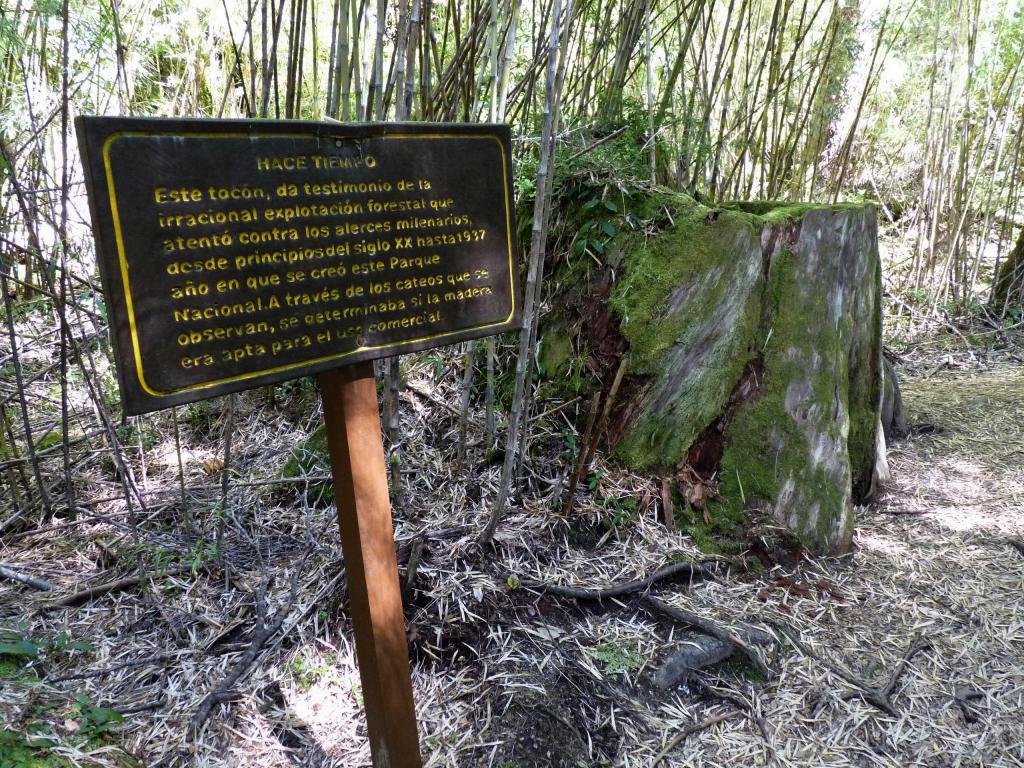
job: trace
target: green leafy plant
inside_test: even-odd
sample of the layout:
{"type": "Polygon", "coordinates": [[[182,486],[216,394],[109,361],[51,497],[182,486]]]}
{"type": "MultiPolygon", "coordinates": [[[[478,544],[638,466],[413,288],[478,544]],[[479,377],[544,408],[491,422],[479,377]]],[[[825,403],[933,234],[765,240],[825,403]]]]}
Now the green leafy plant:
{"type": "Polygon", "coordinates": [[[87,695],[82,693],[74,694],[76,715],[80,718],[77,734],[87,740],[91,740],[104,734],[116,724],[124,721],[124,716],[115,709],[97,706],[91,703],[87,695]]]}
{"type": "Polygon", "coordinates": [[[35,446],[37,451],[42,451],[62,443],[62,434],[60,430],[52,430],[44,435],[35,446]]]}
{"type": "Polygon", "coordinates": [[[62,633],[51,640],[44,640],[32,639],[17,631],[7,630],[0,632],[0,656],[15,662],[20,663],[37,660],[43,654],[49,657],[93,650],[94,646],[88,642],[72,640],[66,633],[62,633]]]}
{"type": "Polygon", "coordinates": [[[56,745],[53,740],[40,735],[35,735],[30,732],[22,733],[7,729],[0,729],[0,764],[6,768],[38,768],[45,757],[45,750],[56,745]]]}
{"type": "Polygon", "coordinates": [[[293,405],[300,405],[307,400],[316,396],[317,391],[315,386],[313,377],[306,376],[288,380],[276,386],[277,391],[282,401],[293,401],[293,405]]]}
{"type": "Polygon", "coordinates": [[[431,364],[433,368],[433,378],[435,383],[440,381],[443,373],[444,365],[444,360],[441,354],[432,354],[425,357],[424,361],[431,364]]]}
{"type": "Polygon", "coordinates": [[[321,681],[336,683],[340,681],[336,670],[337,664],[337,657],[332,653],[327,653],[323,657],[313,658],[301,652],[294,655],[290,664],[290,669],[297,684],[301,689],[306,690],[321,681]]]}
{"type": "Polygon", "coordinates": [[[8,631],[2,631],[0,634],[0,656],[8,656],[20,659],[37,659],[42,645],[34,642],[16,632],[8,631]]]}
{"type": "Polygon", "coordinates": [[[124,559],[128,561],[144,561],[157,578],[161,577],[170,569],[177,564],[192,558],[194,553],[191,548],[185,554],[176,549],[160,545],[156,545],[146,542],[126,546],[124,559]]]}
{"type": "Polygon", "coordinates": [[[57,651],[66,653],[78,651],[83,652],[94,650],[94,645],[88,642],[71,640],[67,633],[61,633],[49,643],[50,647],[57,651]]]}
{"type": "Polygon", "coordinates": [[[193,573],[197,572],[205,561],[212,559],[216,559],[218,555],[217,547],[215,541],[207,541],[204,539],[199,539],[188,551],[188,558],[191,562],[191,566],[193,573]]]}
{"type": "Polygon", "coordinates": [[[158,546],[153,549],[153,567],[158,573],[166,571],[177,559],[177,554],[175,551],[162,546],[158,546]]]}
{"type": "Polygon", "coordinates": [[[620,208],[613,200],[604,198],[599,190],[595,190],[581,207],[582,222],[576,234],[572,248],[572,256],[580,256],[586,253],[602,256],[608,243],[619,231],[620,227],[617,221],[620,213],[620,208]]]}
{"type": "Polygon", "coordinates": [[[563,442],[563,457],[565,462],[571,465],[575,463],[579,454],[579,449],[577,444],[575,432],[568,427],[563,427],[561,431],[561,435],[563,442]]]}
{"type": "Polygon", "coordinates": [[[638,503],[636,499],[624,499],[614,496],[609,497],[599,497],[598,501],[609,513],[604,525],[610,528],[618,528],[634,521],[638,508],[638,503]]]}
{"type": "Polygon", "coordinates": [[[612,640],[608,640],[601,643],[589,652],[592,657],[603,664],[605,673],[610,674],[628,673],[640,668],[643,660],[637,649],[612,640]]]}

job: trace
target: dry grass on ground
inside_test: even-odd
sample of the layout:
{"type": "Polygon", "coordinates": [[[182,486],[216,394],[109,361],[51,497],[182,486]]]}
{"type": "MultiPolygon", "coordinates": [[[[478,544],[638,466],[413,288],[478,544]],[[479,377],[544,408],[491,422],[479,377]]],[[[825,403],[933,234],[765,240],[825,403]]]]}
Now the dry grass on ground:
{"type": "MultiPolygon", "coordinates": [[[[664,581],[652,590],[663,600],[736,629],[752,624],[776,639],[760,649],[774,674],[765,679],[730,662],[666,692],[651,685],[652,672],[687,635],[628,596],[591,605],[546,594],[535,584],[609,585],[649,573],[667,562],[702,557],[692,540],[657,523],[655,485],[606,465],[569,520],[554,513],[564,471],[565,433],[581,403],[551,411],[533,442],[529,491],[499,531],[495,555],[482,559],[472,544],[497,481],[498,467],[481,461],[479,424],[471,424],[473,471],[453,471],[456,424],[452,372],[434,380],[438,358],[416,363],[405,398],[407,503],[395,515],[400,558],[405,561],[417,536],[427,541],[408,613],[423,751],[430,766],[650,766],[669,741],[694,724],[717,720],[667,753],[666,766],[1024,766],[1024,556],[1005,541],[1024,534],[1024,367],[1010,365],[962,371],[921,363],[904,389],[914,435],[891,449],[894,480],[877,504],[860,512],[855,554],[839,560],[810,560],[751,571],[726,558],[710,564],[715,579],[664,581]],[[868,704],[835,669],[882,686],[916,637],[929,641],[907,664],[892,690],[893,715],[868,704]]],[[[37,660],[19,667],[7,664],[0,685],[0,725],[15,730],[42,723],[59,744],[50,752],[78,765],[349,766],[368,764],[333,507],[317,499],[316,482],[277,483],[294,445],[317,420],[314,393],[298,384],[271,410],[262,391],[238,397],[234,456],[220,557],[213,551],[220,505],[223,403],[181,409],[185,502],[180,487],[172,425],[167,414],[139,421],[131,464],[146,507],[124,505],[119,470],[106,463],[100,445],[76,455],[77,495],[87,501],[78,522],[54,520],[40,531],[5,537],[0,562],[54,582],[58,594],[133,571],[140,561],[160,575],[144,588],[113,592],[71,608],[46,608],[49,595],[0,581],[0,626],[46,645],[37,660]],[[250,648],[263,591],[268,615],[285,609],[281,628],[262,649],[256,664],[193,737],[188,735],[190,717],[250,648]],[[108,734],[84,743],[77,695],[128,714],[108,734]]]]}

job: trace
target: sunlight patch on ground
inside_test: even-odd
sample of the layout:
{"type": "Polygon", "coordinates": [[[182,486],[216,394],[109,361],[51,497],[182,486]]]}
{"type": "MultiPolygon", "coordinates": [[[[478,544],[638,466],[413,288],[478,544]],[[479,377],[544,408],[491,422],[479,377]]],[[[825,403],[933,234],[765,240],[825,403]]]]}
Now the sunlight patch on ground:
{"type": "Polygon", "coordinates": [[[290,667],[292,678],[285,687],[285,696],[288,710],[308,729],[312,738],[331,757],[352,759],[366,751],[361,685],[352,643],[341,637],[333,647],[321,640],[299,649],[293,657],[290,667]]]}
{"type": "Polygon", "coordinates": [[[880,535],[872,531],[857,532],[856,543],[858,550],[876,553],[880,556],[889,557],[905,556],[909,554],[909,549],[905,543],[895,538],[880,535]]]}
{"type": "Polygon", "coordinates": [[[895,514],[926,515],[945,528],[954,532],[987,531],[997,534],[1020,535],[1024,530],[1024,370],[1017,366],[979,372],[943,374],[904,383],[904,399],[913,435],[905,442],[897,443],[890,456],[894,479],[882,496],[895,514]]]}

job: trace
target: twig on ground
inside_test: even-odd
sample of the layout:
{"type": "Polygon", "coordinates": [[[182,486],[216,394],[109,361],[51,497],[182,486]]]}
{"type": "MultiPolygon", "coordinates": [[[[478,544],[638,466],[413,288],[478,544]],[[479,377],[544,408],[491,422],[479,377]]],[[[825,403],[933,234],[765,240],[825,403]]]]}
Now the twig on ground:
{"type": "Polygon", "coordinates": [[[176,656],[167,654],[160,654],[143,659],[139,659],[109,666],[104,668],[48,679],[47,682],[51,684],[94,677],[102,677],[117,671],[134,667],[161,664],[167,661],[173,660],[176,656]]]}
{"type": "Polygon", "coordinates": [[[817,661],[857,690],[843,697],[845,699],[858,696],[871,705],[891,716],[898,716],[890,698],[908,662],[920,651],[932,647],[930,642],[918,636],[914,637],[907,649],[897,664],[884,687],[880,688],[869,684],[842,667],[825,659],[802,642],[791,629],[779,623],[772,624],[805,655],[817,661]]]}
{"type": "Polygon", "coordinates": [[[257,617],[257,627],[249,647],[218,687],[204,697],[189,724],[189,734],[191,739],[196,739],[200,730],[216,705],[237,698],[238,692],[233,688],[251,667],[259,655],[265,643],[279,630],[290,611],[296,599],[298,591],[298,577],[302,566],[296,568],[292,575],[289,597],[285,603],[275,614],[272,622],[267,622],[265,599],[269,577],[260,586],[255,597],[257,617]]]}
{"type": "MultiPolygon", "coordinates": [[[[462,417],[458,408],[445,401],[433,392],[422,387],[415,382],[411,381],[406,383],[407,389],[432,403],[443,408],[458,417],[462,417]]],[[[467,425],[473,425],[473,423],[467,419],[467,425]]]]}
{"type": "Polygon", "coordinates": [[[122,715],[138,714],[144,712],[159,710],[167,703],[167,698],[163,696],[150,702],[124,707],[116,707],[116,710],[122,715]]]}
{"type": "Polygon", "coordinates": [[[54,585],[44,579],[25,574],[0,564],[0,576],[23,584],[39,591],[52,591],[55,589],[54,585]]]}
{"type": "MultiPolygon", "coordinates": [[[[12,534],[16,538],[20,538],[19,534],[25,535],[25,531],[30,531],[34,528],[34,524],[20,511],[16,511],[2,523],[0,523],[0,539],[4,539],[8,538],[8,534],[12,534]]],[[[10,481],[8,483],[9,487],[16,488],[10,481]]],[[[17,499],[16,490],[11,498],[17,499]]]]}
{"type": "Polygon", "coordinates": [[[175,565],[163,571],[150,573],[143,576],[135,576],[95,585],[47,603],[41,607],[45,608],[72,607],[94,598],[111,592],[124,590],[136,586],[146,579],[180,575],[192,571],[191,565],[175,565]]]}
{"type": "Polygon", "coordinates": [[[321,588],[310,602],[291,622],[284,630],[278,633],[276,638],[271,639],[266,645],[262,655],[269,655],[292,631],[297,626],[322,605],[325,599],[345,583],[346,571],[338,561],[338,572],[321,588]]]}
{"type": "Polygon", "coordinates": [[[402,585],[401,594],[403,603],[407,604],[411,597],[417,573],[425,547],[425,538],[419,537],[413,543],[402,585]]]}
{"type": "Polygon", "coordinates": [[[767,678],[773,677],[772,672],[754,649],[732,632],[713,621],[668,604],[650,595],[646,595],[641,598],[641,602],[647,607],[672,619],[691,626],[717,639],[726,644],[731,648],[740,650],[757,670],[767,678]]]}
{"type": "Polygon", "coordinates": [[[686,740],[689,736],[707,729],[730,718],[739,713],[735,712],[727,712],[706,719],[700,722],[692,724],[686,727],[668,742],[663,749],[654,759],[652,763],[652,768],[656,766],[666,758],[672,751],[686,740]]]}
{"type": "Polygon", "coordinates": [[[475,526],[471,525],[460,525],[451,527],[421,532],[403,539],[396,538],[396,542],[400,545],[413,541],[418,538],[423,538],[429,540],[445,540],[459,537],[467,534],[475,530],[475,526]]]}
{"type": "Polygon", "coordinates": [[[889,701],[904,670],[914,656],[918,653],[932,647],[931,642],[919,636],[915,636],[912,640],[906,651],[897,664],[881,692],[885,700],[889,701]]]}
{"type": "Polygon", "coordinates": [[[973,723],[978,721],[979,717],[974,702],[983,699],[985,694],[981,691],[969,686],[965,686],[957,685],[954,689],[953,696],[953,700],[960,710],[964,720],[967,723],[973,723]]]}

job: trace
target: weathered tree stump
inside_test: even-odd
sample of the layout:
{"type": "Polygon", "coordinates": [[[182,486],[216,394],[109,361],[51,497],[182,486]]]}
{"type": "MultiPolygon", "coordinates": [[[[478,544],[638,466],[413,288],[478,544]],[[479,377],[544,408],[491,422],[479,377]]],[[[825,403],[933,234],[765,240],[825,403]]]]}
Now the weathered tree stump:
{"type": "Polygon", "coordinates": [[[818,553],[843,553],[851,547],[853,507],[871,493],[881,402],[881,284],[875,210],[870,204],[833,206],[752,204],[710,209],[682,195],[660,194],[647,202],[648,217],[641,230],[617,236],[605,252],[606,269],[593,274],[578,299],[564,298],[542,337],[548,372],[559,376],[574,323],[581,321],[590,367],[613,371],[619,354],[627,355],[626,371],[607,435],[618,459],[636,469],[672,474],[682,498],[710,521],[725,528],[761,511],[794,532],[805,545],[818,553]]]}
{"type": "Polygon", "coordinates": [[[1003,262],[993,284],[992,293],[992,304],[1000,310],[1009,305],[1024,305],[1024,230],[1022,230],[1014,247],[1003,262]]]}

